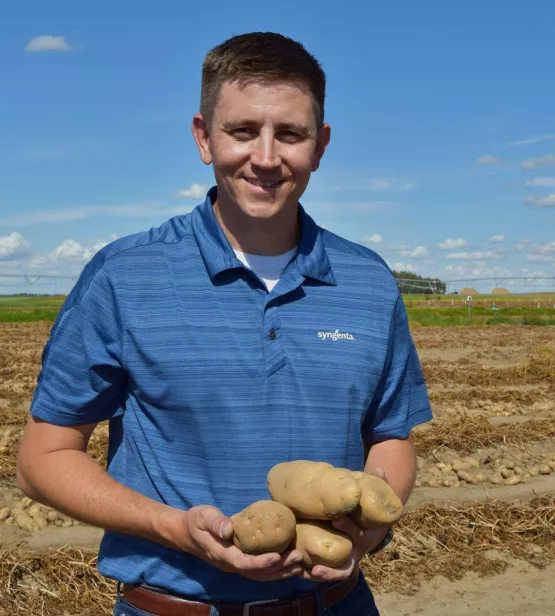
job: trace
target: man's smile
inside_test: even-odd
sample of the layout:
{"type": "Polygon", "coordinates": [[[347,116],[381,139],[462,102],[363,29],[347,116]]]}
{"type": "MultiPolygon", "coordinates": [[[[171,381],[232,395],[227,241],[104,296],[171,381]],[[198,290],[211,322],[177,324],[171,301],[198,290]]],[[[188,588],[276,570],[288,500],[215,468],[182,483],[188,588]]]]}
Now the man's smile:
{"type": "Polygon", "coordinates": [[[266,189],[275,189],[283,183],[284,179],[276,180],[265,181],[250,177],[244,176],[244,179],[250,184],[254,186],[266,189]]]}

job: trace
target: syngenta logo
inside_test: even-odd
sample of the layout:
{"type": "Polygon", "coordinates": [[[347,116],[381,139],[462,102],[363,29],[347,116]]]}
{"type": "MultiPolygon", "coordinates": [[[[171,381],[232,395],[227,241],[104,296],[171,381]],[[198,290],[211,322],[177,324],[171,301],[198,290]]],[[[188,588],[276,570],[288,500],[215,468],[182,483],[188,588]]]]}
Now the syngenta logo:
{"type": "Polygon", "coordinates": [[[335,330],[335,332],[318,332],[318,337],[324,341],[327,339],[330,339],[334,341],[339,340],[356,340],[352,334],[339,332],[339,330],[335,330]]]}

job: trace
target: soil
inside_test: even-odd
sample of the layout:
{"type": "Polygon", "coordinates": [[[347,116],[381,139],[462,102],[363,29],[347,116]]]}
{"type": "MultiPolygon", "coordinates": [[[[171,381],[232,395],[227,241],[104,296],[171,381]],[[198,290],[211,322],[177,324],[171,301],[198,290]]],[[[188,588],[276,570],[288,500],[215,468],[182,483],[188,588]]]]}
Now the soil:
{"type": "MultiPolygon", "coordinates": [[[[435,420],[415,431],[418,461],[417,485],[407,505],[407,518],[426,507],[452,504],[469,510],[478,503],[526,504],[540,495],[555,496],[555,327],[490,326],[453,328],[414,328],[413,333],[427,379],[435,420]],[[493,481],[503,471],[501,483],[493,481]]],[[[103,533],[99,530],[85,526],[25,499],[15,482],[15,458],[40,366],[40,356],[50,328],[49,324],[0,324],[0,551],[56,555],[62,547],[96,550],[103,533]]],[[[553,613],[555,598],[555,542],[552,529],[547,529],[542,541],[542,562],[514,557],[509,545],[500,545],[484,554],[492,563],[490,576],[476,570],[471,558],[461,559],[458,579],[442,577],[441,570],[430,579],[421,577],[422,560],[415,560],[412,574],[409,563],[403,571],[415,583],[396,588],[377,579],[373,586],[382,616],[435,616],[467,614],[541,616],[553,613]]],[[[89,452],[101,463],[105,458],[107,427],[101,425],[92,437],[89,452]]],[[[0,616],[19,613],[2,593],[0,579],[0,616]]],[[[74,607],[65,604],[43,614],[74,614],[74,607]]],[[[401,545],[408,540],[410,528],[400,527],[401,545]]]]}

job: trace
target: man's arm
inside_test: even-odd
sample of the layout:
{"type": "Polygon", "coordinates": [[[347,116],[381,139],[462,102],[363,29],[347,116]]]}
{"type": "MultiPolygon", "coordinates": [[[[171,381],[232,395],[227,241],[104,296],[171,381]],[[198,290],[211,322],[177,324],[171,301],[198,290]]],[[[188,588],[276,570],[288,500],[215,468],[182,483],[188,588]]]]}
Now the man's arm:
{"type": "Polygon", "coordinates": [[[70,427],[58,426],[30,417],[25,432],[19,451],[17,465],[17,480],[22,490],[32,499],[52,507],[80,521],[114,532],[134,535],[160,543],[169,547],[178,548],[170,532],[176,525],[177,517],[183,513],[144,496],[128,488],[110,477],[100,465],[86,453],[88,442],[97,424],[70,427]]]}
{"type": "Polygon", "coordinates": [[[406,503],[413,488],[416,475],[416,454],[412,437],[410,436],[406,439],[389,439],[371,445],[364,469],[368,474],[379,468],[383,469],[388,482],[402,502],[406,503]]]}

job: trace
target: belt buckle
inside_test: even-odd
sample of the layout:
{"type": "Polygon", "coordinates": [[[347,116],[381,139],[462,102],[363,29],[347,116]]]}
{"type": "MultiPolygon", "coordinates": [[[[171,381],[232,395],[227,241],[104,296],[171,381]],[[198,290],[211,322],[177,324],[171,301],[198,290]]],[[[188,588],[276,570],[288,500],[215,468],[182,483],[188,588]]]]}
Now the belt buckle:
{"type": "Polygon", "coordinates": [[[256,606],[274,603],[277,603],[281,600],[277,599],[272,599],[270,600],[266,600],[256,601],[245,603],[243,609],[242,616],[250,616],[250,611],[251,607],[256,606]]]}

